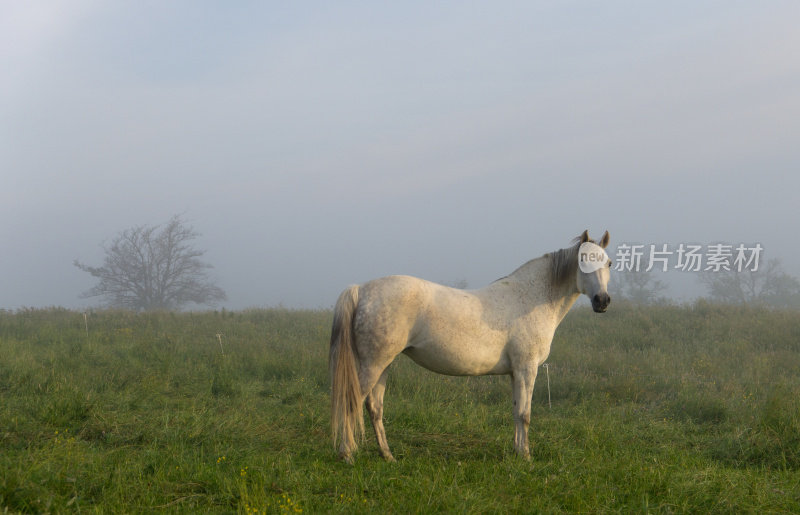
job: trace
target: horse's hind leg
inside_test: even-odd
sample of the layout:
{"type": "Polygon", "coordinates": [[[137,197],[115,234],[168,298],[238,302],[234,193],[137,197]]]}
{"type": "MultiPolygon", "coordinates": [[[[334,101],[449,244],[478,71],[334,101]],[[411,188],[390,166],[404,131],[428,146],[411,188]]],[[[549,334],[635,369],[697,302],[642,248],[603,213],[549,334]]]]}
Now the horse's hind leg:
{"type": "Polygon", "coordinates": [[[366,405],[371,418],[381,456],[387,461],[394,462],[395,460],[389,448],[382,419],[383,415],[383,400],[388,370],[388,366],[381,374],[378,380],[366,398],[366,405]]]}

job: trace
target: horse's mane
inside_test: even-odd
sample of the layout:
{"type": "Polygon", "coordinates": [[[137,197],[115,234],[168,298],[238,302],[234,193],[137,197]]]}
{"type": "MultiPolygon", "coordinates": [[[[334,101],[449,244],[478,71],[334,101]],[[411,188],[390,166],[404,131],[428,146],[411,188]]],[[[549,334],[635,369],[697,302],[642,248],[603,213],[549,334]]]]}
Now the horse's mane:
{"type": "MultiPolygon", "coordinates": [[[[514,275],[519,271],[527,267],[532,263],[541,259],[550,258],[550,280],[553,286],[562,286],[566,281],[574,280],[578,265],[578,251],[581,244],[582,237],[578,236],[572,240],[572,246],[544,254],[541,258],[534,259],[522,265],[510,275],[514,275]]],[[[505,276],[495,281],[497,282],[510,276],[505,276]]],[[[588,241],[594,243],[593,239],[588,239],[588,241]]]]}
{"type": "Polygon", "coordinates": [[[550,274],[553,285],[558,286],[569,280],[574,280],[578,264],[577,256],[581,241],[581,237],[579,236],[573,240],[573,245],[567,248],[554,251],[544,255],[550,257],[550,274]]]}

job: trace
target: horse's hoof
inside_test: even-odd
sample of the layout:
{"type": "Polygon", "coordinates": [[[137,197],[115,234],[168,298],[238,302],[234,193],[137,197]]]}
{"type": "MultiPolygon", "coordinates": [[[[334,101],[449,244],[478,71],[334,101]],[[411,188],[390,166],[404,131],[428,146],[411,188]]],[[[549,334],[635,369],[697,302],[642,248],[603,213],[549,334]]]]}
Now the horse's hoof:
{"type": "Polygon", "coordinates": [[[529,461],[531,460],[531,456],[529,451],[517,451],[516,454],[519,458],[524,460],[529,461]]]}

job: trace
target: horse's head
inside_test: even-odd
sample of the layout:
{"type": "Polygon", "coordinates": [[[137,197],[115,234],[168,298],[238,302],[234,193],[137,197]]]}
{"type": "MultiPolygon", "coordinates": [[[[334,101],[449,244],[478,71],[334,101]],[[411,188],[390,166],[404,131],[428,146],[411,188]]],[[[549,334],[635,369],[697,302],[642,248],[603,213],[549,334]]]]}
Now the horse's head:
{"type": "Polygon", "coordinates": [[[598,244],[588,236],[588,231],[584,231],[579,239],[577,282],[577,287],[581,294],[585,294],[591,301],[593,310],[598,313],[602,313],[606,311],[611,301],[607,288],[610,273],[611,261],[604,250],[609,242],[609,234],[607,230],[598,244]]]}

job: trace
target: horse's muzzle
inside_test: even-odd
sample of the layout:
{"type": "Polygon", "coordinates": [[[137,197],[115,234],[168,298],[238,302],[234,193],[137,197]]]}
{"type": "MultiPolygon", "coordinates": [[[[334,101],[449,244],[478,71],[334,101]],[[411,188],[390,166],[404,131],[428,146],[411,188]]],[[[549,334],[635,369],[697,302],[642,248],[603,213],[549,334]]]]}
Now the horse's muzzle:
{"type": "Polygon", "coordinates": [[[608,293],[600,293],[594,295],[591,300],[593,310],[597,313],[604,313],[607,309],[611,301],[611,299],[608,293]]]}

